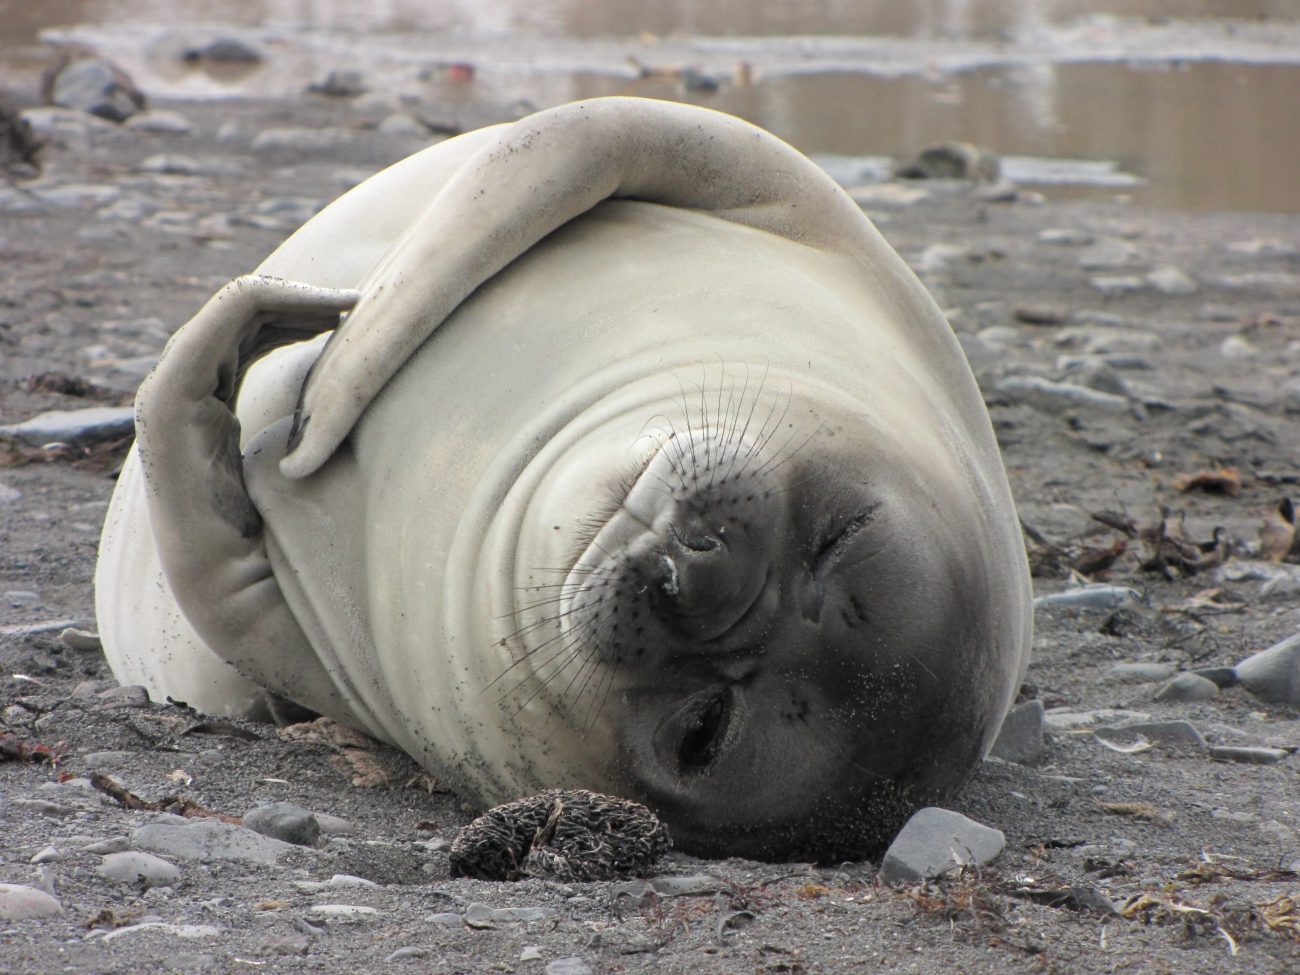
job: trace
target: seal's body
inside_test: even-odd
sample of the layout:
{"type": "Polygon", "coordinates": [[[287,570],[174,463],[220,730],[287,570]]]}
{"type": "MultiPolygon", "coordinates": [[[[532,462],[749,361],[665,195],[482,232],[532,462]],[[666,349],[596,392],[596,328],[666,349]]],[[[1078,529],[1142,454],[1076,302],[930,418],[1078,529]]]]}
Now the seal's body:
{"type": "Polygon", "coordinates": [[[848,198],[810,163],[771,136],[728,116],[666,103],[602,98],[448,141],[383,172],[321,212],[249,277],[231,284],[177,334],[138,396],[138,443],[110,507],[96,583],[102,636],[117,676],[208,710],[253,713],[263,688],[397,744],[476,801],[493,804],[548,787],[589,788],[643,799],[666,819],[679,846],[701,853],[830,858],[860,855],[885,838],[911,808],[959,788],[987,750],[1028,660],[1031,592],[1014,509],[982,400],[947,323],[919,283],[848,198]]]}

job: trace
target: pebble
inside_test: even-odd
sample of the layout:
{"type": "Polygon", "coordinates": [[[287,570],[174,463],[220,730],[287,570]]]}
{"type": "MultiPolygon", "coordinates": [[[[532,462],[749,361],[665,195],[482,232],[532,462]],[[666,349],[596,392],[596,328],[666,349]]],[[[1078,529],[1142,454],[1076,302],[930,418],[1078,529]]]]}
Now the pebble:
{"type": "Polygon", "coordinates": [[[125,123],[127,128],[152,134],[169,134],[182,135],[189,134],[193,129],[192,123],[183,115],[173,111],[156,110],[142,112],[132,116],[125,123]]]}
{"type": "Polygon", "coordinates": [[[18,799],[13,801],[14,806],[48,818],[57,819],[64,819],[74,814],[75,810],[69,807],[45,800],[33,799],[18,799]]]}
{"type": "Polygon", "coordinates": [[[39,603],[41,599],[40,595],[36,592],[27,590],[8,590],[3,593],[3,599],[12,606],[16,608],[28,604],[39,603]]]}
{"type": "Polygon", "coordinates": [[[1145,285],[1145,279],[1135,275],[1101,275],[1089,277],[1089,284],[1107,298],[1112,298],[1141,291],[1145,285]]]}
{"type": "Polygon", "coordinates": [[[139,685],[125,685],[110,688],[100,691],[95,695],[96,699],[103,701],[105,709],[147,707],[150,701],[147,689],[139,685]]]}
{"type": "Polygon", "coordinates": [[[80,848],[80,852],[96,855],[105,855],[122,852],[129,849],[129,840],[124,836],[119,836],[86,844],[80,848]]]}
{"type": "Polygon", "coordinates": [[[218,967],[218,960],[215,955],[204,953],[180,952],[170,957],[166,962],[167,970],[179,973],[186,973],[194,971],[204,971],[218,967]]]}
{"type": "Polygon", "coordinates": [[[437,924],[445,926],[449,926],[460,927],[463,923],[463,917],[459,913],[445,912],[441,912],[425,916],[423,920],[427,923],[437,924]]]}
{"type": "Polygon", "coordinates": [[[1281,761],[1293,754],[1285,749],[1243,746],[1210,746],[1209,751],[1210,755],[1213,759],[1248,764],[1273,764],[1281,761]]]}
{"type": "Polygon", "coordinates": [[[30,886],[0,883],[0,921],[19,921],[62,914],[63,909],[59,901],[47,893],[30,886]]]}
{"type": "Polygon", "coordinates": [[[245,827],[265,836],[302,846],[316,846],[321,830],[318,820],[303,807],[287,802],[277,802],[257,806],[244,815],[242,822],[245,827]]]}
{"type": "Polygon", "coordinates": [[[1291,637],[1247,658],[1236,665],[1235,672],[1240,681],[1253,694],[1263,700],[1300,710],[1300,633],[1291,637]]]}
{"type": "Polygon", "coordinates": [[[319,826],[321,834],[329,836],[340,835],[348,835],[356,832],[356,826],[349,821],[340,817],[317,812],[313,814],[319,826]]]}
{"type": "Polygon", "coordinates": [[[1025,765],[1035,763],[1042,755],[1045,747],[1043,734],[1045,709],[1040,700],[1029,700],[1011,708],[1004,721],[990,753],[993,757],[1013,763],[1025,765]]]}
{"type": "Polygon", "coordinates": [[[132,833],[132,846],[187,859],[215,860],[238,860],[273,865],[280,855],[300,848],[291,844],[265,836],[243,827],[216,821],[189,821],[173,822],[161,818],[141,826],[132,833]]]}
{"type": "Polygon", "coordinates": [[[1093,732],[1099,737],[1112,741],[1122,742],[1140,738],[1169,747],[1188,747],[1198,750],[1204,750],[1207,746],[1204,737],[1194,725],[1184,720],[1139,722],[1116,726],[1098,726],[1093,732]]]}
{"type": "Polygon", "coordinates": [[[464,911],[463,918],[465,924],[471,927],[480,928],[490,927],[497,923],[526,922],[542,921],[555,916],[557,912],[553,909],[536,907],[494,908],[484,904],[476,902],[469,904],[464,911]]]}
{"type": "Polygon", "coordinates": [[[68,411],[47,411],[16,425],[0,427],[0,435],[20,440],[30,445],[39,447],[52,442],[58,442],[81,446],[128,435],[134,431],[134,411],[132,407],[93,407],[68,411]]]}
{"type": "Polygon", "coordinates": [[[410,114],[403,112],[396,112],[387,116],[377,127],[377,132],[387,135],[424,140],[429,139],[430,131],[428,127],[410,114]]]}
{"type": "Polygon", "coordinates": [[[221,933],[220,929],[211,925],[173,924],[161,921],[148,921],[116,929],[104,935],[101,940],[106,944],[126,936],[144,931],[151,931],[169,934],[183,939],[196,939],[218,937],[221,933]]]}
{"type": "Polygon", "coordinates": [[[1174,677],[1157,690],[1153,700],[1164,702],[1200,702],[1209,700],[1219,695],[1220,689],[1215,682],[1195,673],[1185,672],[1174,677]]]}
{"type": "Polygon", "coordinates": [[[545,969],[546,975],[592,975],[592,969],[584,960],[577,956],[566,956],[549,962],[545,969]]]}
{"type": "Polygon", "coordinates": [[[388,962],[411,959],[423,959],[428,957],[428,949],[416,946],[409,946],[395,950],[386,957],[384,961],[388,962]]]}
{"type": "Polygon", "coordinates": [[[147,158],[141,163],[139,168],[145,172],[160,174],[192,176],[202,174],[205,170],[204,164],[190,156],[175,154],[157,154],[147,158]]]}
{"type": "Polygon", "coordinates": [[[141,884],[147,887],[175,885],[181,878],[181,872],[174,864],[151,854],[138,851],[127,851],[107,854],[97,872],[102,876],[122,883],[141,884]]]}
{"type": "Polygon", "coordinates": [[[1069,246],[1086,246],[1093,243],[1095,238],[1090,232],[1077,228],[1048,228],[1038,232],[1037,239],[1040,243],[1069,246]]]}
{"type": "Polygon", "coordinates": [[[1125,397],[1099,391],[1072,383],[1056,382],[1041,377],[1013,376],[998,382],[995,387],[996,391],[1014,402],[1024,403],[1043,412],[1054,414],[1081,408],[1113,413],[1121,413],[1130,411],[1130,401],[1125,397]]]}
{"type": "Polygon", "coordinates": [[[971,864],[982,866],[997,857],[1005,847],[1005,837],[1002,832],[974,821],[958,813],[937,807],[927,807],[914,814],[891,844],[881,863],[880,875],[888,884],[913,883],[921,880],[937,878],[956,866],[971,864]]]}
{"type": "Polygon", "coordinates": [[[295,881],[294,886],[305,893],[316,893],[327,890],[359,887],[374,888],[378,886],[374,881],[350,875],[336,874],[327,881],[295,881]]]}
{"type": "Polygon", "coordinates": [[[541,949],[537,946],[530,945],[524,947],[521,951],[519,958],[520,962],[531,961],[540,961],[543,957],[541,949]]]}
{"type": "Polygon", "coordinates": [[[1054,593],[1036,597],[1033,604],[1035,609],[1047,606],[1055,606],[1081,609],[1109,611],[1142,603],[1142,594],[1132,588],[1099,583],[1081,586],[1054,593]]]}
{"type": "Polygon", "coordinates": [[[69,648],[81,652],[97,652],[102,650],[102,644],[98,634],[76,628],[69,627],[64,629],[59,635],[60,641],[69,648]]]}
{"type": "Polygon", "coordinates": [[[62,863],[65,860],[63,854],[55,847],[51,845],[46,847],[35,854],[29,859],[29,863],[38,864],[62,863]]]}
{"type": "Polygon", "coordinates": [[[1197,284],[1193,279],[1180,269],[1170,266],[1163,266],[1150,271],[1147,276],[1148,283],[1162,294],[1170,296],[1194,294],[1197,289],[1197,284]]]}
{"type": "Polygon", "coordinates": [[[355,97],[365,93],[367,88],[362,72],[355,69],[331,69],[323,81],[309,86],[308,91],[315,93],[333,97],[355,97]]]}
{"type": "Polygon", "coordinates": [[[14,503],[20,500],[23,496],[21,491],[6,484],[0,482],[0,504],[7,504],[14,503]]]}
{"type": "Polygon", "coordinates": [[[1166,680],[1177,672],[1176,665],[1169,663],[1141,662],[1132,662],[1114,665],[1104,673],[1103,679],[1109,682],[1121,683],[1136,682],[1152,682],[1166,680]]]}
{"type": "Polygon", "coordinates": [[[267,128],[258,133],[251,142],[253,151],[268,152],[287,150],[298,152],[321,153],[348,147],[356,142],[356,133],[348,129],[327,127],[313,129],[299,128],[267,128]]]}
{"type": "Polygon", "coordinates": [[[293,955],[306,955],[310,946],[310,939],[308,935],[296,932],[272,935],[263,940],[255,947],[255,953],[260,956],[293,955]]]}
{"type": "Polygon", "coordinates": [[[1135,257],[1136,249],[1133,244],[1114,238],[1104,238],[1085,247],[1078,255],[1078,265],[1086,270],[1114,269],[1129,264],[1135,257]]]}
{"type": "Polygon", "coordinates": [[[112,62],[101,58],[82,58],[72,61],[56,73],[50,86],[49,101],[56,106],[77,110],[115,122],[123,122],[144,108],[145,99],[128,75],[112,62]]]}
{"type": "Polygon", "coordinates": [[[853,187],[848,190],[850,197],[860,206],[865,207],[902,208],[914,205],[928,198],[931,194],[928,190],[895,182],[884,182],[868,185],[853,187]]]}
{"type": "Polygon", "coordinates": [[[366,923],[378,920],[381,911],[372,907],[361,905],[337,904],[313,905],[306,913],[307,918],[314,921],[318,921],[342,923],[366,923]]]}
{"type": "Polygon", "coordinates": [[[1221,357],[1230,360],[1245,360],[1253,358],[1258,354],[1258,349],[1244,337],[1237,335],[1227,336],[1221,343],[1218,350],[1221,357]]]}
{"type": "Polygon", "coordinates": [[[93,768],[104,766],[121,766],[131,761],[134,753],[126,751],[103,751],[86,753],[81,757],[81,761],[85,766],[93,768]]]}

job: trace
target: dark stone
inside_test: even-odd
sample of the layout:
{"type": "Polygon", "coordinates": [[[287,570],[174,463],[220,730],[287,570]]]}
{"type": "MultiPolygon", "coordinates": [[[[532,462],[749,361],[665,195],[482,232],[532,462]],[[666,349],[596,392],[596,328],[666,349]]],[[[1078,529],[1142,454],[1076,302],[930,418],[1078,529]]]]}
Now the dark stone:
{"type": "Polygon", "coordinates": [[[67,61],[55,69],[47,83],[49,102],[54,105],[82,111],[115,122],[122,122],[143,109],[146,103],[145,97],[126,73],[110,61],[100,58],[83,58],[67,61]]]}
{"type": "Polygon", "coordinates": [[[997,179],[1000,173],[1000,158],[996,153],[973,144],[961,142],[946,142],[924,148],[915,157],[899,164],[895,170],[895,175],[901,178],[916,179],[957,179],[991,181],[997,179]]]}

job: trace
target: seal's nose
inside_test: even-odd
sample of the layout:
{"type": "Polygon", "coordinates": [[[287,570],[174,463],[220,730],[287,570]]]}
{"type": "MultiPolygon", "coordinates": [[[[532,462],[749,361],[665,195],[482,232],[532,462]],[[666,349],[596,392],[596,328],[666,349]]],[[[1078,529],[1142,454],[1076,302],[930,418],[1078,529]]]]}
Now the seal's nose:
{"type": "Polygon", "coordinates": [[[635,568],[652,591],[651,604],[660,620],[679,634],[695,641],[708,641],[722,636],[743,618],[759,595],[767,576],[768,559],[757,539],[734,525],[729,533],[727,524],[709,526],[695,519],[676,517],[656,525],[655,542],[634,554],[635,568]]]}

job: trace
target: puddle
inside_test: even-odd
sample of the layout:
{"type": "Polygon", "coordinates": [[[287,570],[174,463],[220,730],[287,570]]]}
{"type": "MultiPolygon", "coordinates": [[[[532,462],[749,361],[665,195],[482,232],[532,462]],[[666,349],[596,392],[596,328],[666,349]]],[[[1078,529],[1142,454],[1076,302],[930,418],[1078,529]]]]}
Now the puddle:
{"type": "Polygon", "coordinates": [[[1299,211],[1300,193],[1294,162],[1300,150],[1300,25],[1293,0],[937,0],[909,5],[886,0],[815,0],[648,3],[638,0],[453,0],[435,5],[413,0],[208,0],[201,21],[160,0],[0,0],[0,69],[9,83],[33,90],[46,52],[38,37],[88,44],[117,60],[155,97],[289,97],[334,67],[362,68],[374,87],[413,91],[450,110],[477,99],[542,107],[575,98],[614,93],[676,98],[733,112],[772,130],[813,156],[858,159],[898,156],[932,142],[959,138],[992,148],[1007,158],[1008,173],[1053,195],[1084,193],[1176,208],[1299,211]],[[263,64],[224,71],[180,62],[184,46],[233,32],[265,52],[263,64]],[[717,91],[684,90],[680,73],[642,79],[639,69],[694,67],[717,91]],[[448,76],[439,64],[473,64],[473,82],[448,76]]]}

